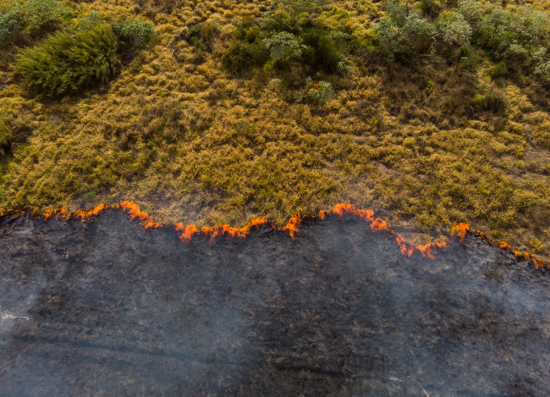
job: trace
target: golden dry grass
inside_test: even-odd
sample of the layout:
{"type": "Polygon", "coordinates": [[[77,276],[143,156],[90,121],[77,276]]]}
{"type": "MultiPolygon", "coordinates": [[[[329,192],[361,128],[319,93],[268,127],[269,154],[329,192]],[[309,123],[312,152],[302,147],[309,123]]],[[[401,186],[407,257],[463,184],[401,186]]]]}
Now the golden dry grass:
{"type": "MultiPolygon", "coordinates": [[[[59,207],[73,208],[133,199],[159,221],[209,225],[227,222],[240,227],[253,217],[266,216],[283,225],[294,212],[315,213],[347,200],[362,208],[372,208],[393,228],[419,244],[444,238],[455,223],[466,222],[497,239],[508,241],[514,249],[536,251],[547,258],[550,252],[550,105],[547,89],[534,79],[525,81],[493,81],[483,66],[476,74],[427,65],[420,73],[398,66],[374,65],[357,58],[350,76],[332,79],[336,96],[322,109],[291,101],[286,90],[266,90],[271,74],[262,71],[236,78],[221,67],[218,55],[224,49],[234,27],[243,15],[256,17],[273,5],[269,2],[187,1],[160,4],[123,0],[97,1],[73,5],[82,16],[95,9],[114,21],[121,15],[151,18],[160,35],[148,50],[135,57],[108,87],[96,87],[80,96],[54,100],[29,94],[21,87],[19,78],[6,71],[11,62],[9,54],[4,57],[0,84],[0,106],[15,133],[28,136],[26,143],[16,146],[11,157],[3,158],[7,168],[1,180],[0,212],[27,205],[42,210],[59,207]],[[212,45],[212,52],[199,50],[181,39],[190,25],[215,18],[222,32],[212,45]],[[482,85],[505,106],[499,112],[478,110],[471,102],[482,85]],[[157,11],[172,8],[171,15],[157,11]]],[[[333,3],[347,12],[356,26],[368,28],[382,11],[381,3],[347,1],[333,3]]],[[[325,13],[326,23],[332,23],[339,13],[325,13]]],[[[536,5],[548,9],[548,1],[536,5]]]]}

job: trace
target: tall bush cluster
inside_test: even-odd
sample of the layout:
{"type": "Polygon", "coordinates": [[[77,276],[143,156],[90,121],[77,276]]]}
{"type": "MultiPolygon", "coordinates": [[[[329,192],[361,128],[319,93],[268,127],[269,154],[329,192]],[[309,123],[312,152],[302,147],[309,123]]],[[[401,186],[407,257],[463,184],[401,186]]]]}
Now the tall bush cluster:
{"type": "Polygon", "coordinates": [[[19,43],[25,46],[17,52],[15,70],[23,75],[26,86],[50,94],[58,95],[76,91],[94,81],[106,81],[113,76],[120,63],[117,56],[117,49],[126,48],[134,51],[144,48],[154,37],[156,33],[152,23],[138,19],[121,19],[111,27],[98,12],[91,12],[88,16],[74,20],[72,11],[57,0],[29,0],[24,3],[11,2],[0,10],[0,45],[9,45],[16,34],[26,34],[27,40],[19,43]],[[27,46],[29,41],[37,44],[33,47],[27,46]]]}
{"type": "Polygon", "coordinates": [[[233,73],[240,74],[255,68],[262,68],[265,72],[279,74],[290,87],[297,86],[296,78],[285,79],[291,75],[302,76],[299,85],[303,86],[304,79],[311,78],[305,82],[306,88],[297,92],[296,98],[318,105],[326,103],[333,94],[330,82],[319,80],[319,76],[344,75],[351,71],[350,56],[354,51],[357,38],[353,35],[354,29],[351,24],[342,22],[340,26],[330,28],[319,18],[321,7],[327,3],[323,0],[280,0],[278,10],[265,13],[260,21],[255,21],[245,17],[237,26],[233,33],[232,43],[221,56],[222,64],[233,73]],[[315,88],[311,83],[313,75],[316,79],[315,88]]]}
{"type": "Polygon", "coordinates": [[[471,55],[472,49],[486,52],[493,61],[531,60],[535,63],[534,72],[549,80],[547,49],[550,36],[550,18],[546,12],[535,10],[531,5],[520,5],[515,7],[505,8],[500,4],[492,3],[484,3],[474,0],[460,0],[456,7],[442,13],[432,8],[427,12],[425,2],[421,2],[417,9],[399,0],[388,0],[385,6],[386,14],[373,29],[375,46],[387,61],[410,60],[422,55],[449,55],[460,49],[461,58],[468,58],[464,54],[471,55]],[[460,47],[471,48],[466,50],[460,47]]]}
{"type": "Polygon", "coordinates": [[[57,0],[30,0],[23,4],[16,2],[10,3],[0,10],[0,46],[7,44],[14,35],[24,32],[31,34],[50,32],[60,27],[72,14],[71,10],[57,0]]]}
{"type": "Polygon", "coordinates": [[[61,32],[49,37],[37,47],[24,49],[19,53],[16,67],[18,71],[22,73],[28,86],[46,92],[57,94],[63,94],[76,91],[81,87],[86,86],[93,79],[105,82],[113,75],[119,62],[116,55],[117,45],[116,37],[108,24],[103,23],[86,30],[80,30],[73,33],[61,32]]]}

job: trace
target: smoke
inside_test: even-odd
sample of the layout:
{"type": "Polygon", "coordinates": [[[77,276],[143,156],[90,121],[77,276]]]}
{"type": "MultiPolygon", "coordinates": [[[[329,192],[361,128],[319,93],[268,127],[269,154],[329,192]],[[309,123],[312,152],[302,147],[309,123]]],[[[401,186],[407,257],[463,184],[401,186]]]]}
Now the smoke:
{"type": "Polygon", "coordinates": [[[28,319],[6,318],[3,323],[0,368],[0,395],[281,395],[433,395],[546,395],[549,390],[549,287],[547,277],[527,262],[516,262],[512,254],[471,236],[430,259],[417,254],[404,257],[390,234],[376,233],[362,221],[332,217],[323,222],[303,222],[294,238],[265,225],[242,240],[196,236],[188,245],[182,244],[177,233],[164,227],[146,230],[119,211],[101,213],[92,223],[35,221],[34,228],[22,238],[20,232],[30,227],[26,220],[17,227],[3,225],[0,243],[0,303],[5,312],[28,319]]]}

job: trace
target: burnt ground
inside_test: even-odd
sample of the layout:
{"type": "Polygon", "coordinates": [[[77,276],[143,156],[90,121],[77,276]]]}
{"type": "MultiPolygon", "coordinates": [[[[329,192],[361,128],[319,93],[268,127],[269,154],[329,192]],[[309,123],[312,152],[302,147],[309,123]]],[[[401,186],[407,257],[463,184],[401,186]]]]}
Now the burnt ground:
{"type": "Polygon", "coordinates": [[[206,241],[199,236],[186,246],[170,228],[147,231],[121,211],[105,211],[92,223],[55,220],[45,222],[27,215],[0,217],[0,396],[134,396],[139,395],[186,396],[550,396],[550,290],[548,274],[526,262],[518,262],[508,253],[470,235],[433,259],[401,256],[396,245],[383,233],[372,233],[361,220],[332,218],[303,224],[294,240],[266,226],[246,239],[206,241]]]}

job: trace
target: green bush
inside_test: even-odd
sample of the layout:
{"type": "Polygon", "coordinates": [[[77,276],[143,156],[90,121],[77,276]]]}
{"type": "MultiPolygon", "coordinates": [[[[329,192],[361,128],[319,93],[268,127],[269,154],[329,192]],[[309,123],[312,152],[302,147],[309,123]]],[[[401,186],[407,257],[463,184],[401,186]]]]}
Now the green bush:
{"type": "Polygon", "coordinates": [[[156,32],[152,23],[138,19],[126,19],[118,21],[113,27],[113,30],[120,41],[130,48],[136,50],[144,47],[156,36],[156,32]]]}
{"type": "Polygon", "coordinates": [[[30,0],[22,6],[20,8],[23,15],[25,25],[32,30],[36,30],[40,29],[51,30],[59,27],[62,23],[64,18],[68,17],[72,14],[70,9],[69,9],[60,2],[56,0],[30,0]]]}
{"type": "Polygon", "coordinates": [[[263,38],[258,27],[252,26],[250,18],[245,17],[237,26],[233,33],[233,40],[231,45],[222,55],[221,60],[223,65],[233,73],[242,73],[254,67],[261,67],[268,61],[270,52],[265,47],[262,40],[263,38]]]}
{"type": "Polygon", "coordinates": [[[285,11],[281,11],[274,14],[269,14],[264,17],[262,21],[262,28],[269,32],[277,32],[286,31],[291,32],[295,30],[290,16],[285,11]]]}
{"type": "Polygon", "coordinates": [[[540,76],[544,81],[550,81],[550,55],[547,48],[541,47],[535,51],[532,56],[536,63],[536,67],[535,68],[534,73],[540,76]]]}
{"type": "Polygon", "coordinates": [[[279,5],[282,9],[286,11],[290,17],[292,22],[296,21],[299,15],[306,13],[311,13],[320,7],[321,7],[328,2],[325,0],[278,0],[279,5]]]}
{"type": "Polygon", "coordinates": [[[423,11],[427,16],[434,17],[439,13],[439,3],[435,0],[421,0],[419,5],[419,9],[423,11]]]}
{"type": "Polygon", "coordinates": [[[328,82],[324,81],[318,81],[314,82],[309,76],[306,80],[306,85],[305,89],[297,92],[295,97],[298,99],[304,99],[316,106],[320,107],[324,106],[327,102],[331,100],[333,93],[332,85],[328,82]]]}
{"type": "Polygon", "coordinates": [[[93,80],[105,81],[113,75],[119,62],[116,55],[117,45],[116,38],[108,24],[100,24],[88,30],[79,30],[74,33],[62,32],[51,36],[36,47],[21,50],[17,57],[16,70],[23,74],[27,86],[49,94],[62,94],[75,91],[87,85],[93,80]]]}
{"type": "Polygon", "coordinates": [[[22,19],[22,15],[21,11],[17,10],[13,10],[0,15],[0,46],[6,43],[12,35],[14,33],[20,28],[22,19]]]}
{"type": "Polygon", "coordinates": [[[224,66],[234,73],[242,73],[254,67],[262,66],[269,60],[269,52],[259,40],[252,43],[236,41],[222,54],[221,61],[224,66]]]}
{"type": "Polygon", "coordinates": [[[30,0],[22,5],[16,2],[9,3],[0,10],[0,45],[6,44],[13,34],[26,28],[33,33],[40,31],[51,31],[61,26],[64,19],[70,16],[72,11],[58,1],[54,0],[30,0]]]}
{"type": "Polygon", "coordinates": [[[106,22],[102,17],[100,13],[96,11],[92,11],[89,15],[89,16],[81,19],[77,27],[78,30],[88,30],[92,29],[98,25],[106,22]]]}
{"type": "Polygon", "coordinates": [[[327,31],[321,28],[312,28],[307,30],[301,35],[303,42],[308,48],[306,48],[303,59],[305,64],[313,68],[314,70],[320,68],[326,73],[334,73],[338,71],[339,64],[342,60],[339,52],[337,49],[334,41],[327,31]]]}
{"type": "Polygon", "coordinates": [[[270,37],[263,40],[264,45],[270,52],[271,57],[277,60],[287,60],[292,57],[300,57],[305,46],[302,43],[302,39],[288,32],[281,32],[279,33],[275,33],[270,37]]]}

